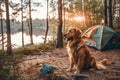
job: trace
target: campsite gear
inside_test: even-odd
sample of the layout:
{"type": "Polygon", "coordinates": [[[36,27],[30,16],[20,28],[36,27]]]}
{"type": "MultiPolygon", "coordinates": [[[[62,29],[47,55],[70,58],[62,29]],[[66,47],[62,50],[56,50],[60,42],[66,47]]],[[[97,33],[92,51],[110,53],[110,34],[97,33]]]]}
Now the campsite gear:
{"type": "Polygon", "coordinates": [[[40,73],[41,74],[49,74],[53,73],[53,70],[56,69],[57,69],[57,67],[46,64],[44,64],[41,66],[40,73]]]}
{"type": "Polygon", "coordinates": [[[87,45],[95,48],[99,50],[103,50],[101,51],[111,49],[118,49],[116,48],[120,49],[120,35],[112,29],[109,27],[101,25],[98,25],[91,27],[87,30],[84,32],[82,36],[83,40],[85,40],[85,41],[87,45]]]}

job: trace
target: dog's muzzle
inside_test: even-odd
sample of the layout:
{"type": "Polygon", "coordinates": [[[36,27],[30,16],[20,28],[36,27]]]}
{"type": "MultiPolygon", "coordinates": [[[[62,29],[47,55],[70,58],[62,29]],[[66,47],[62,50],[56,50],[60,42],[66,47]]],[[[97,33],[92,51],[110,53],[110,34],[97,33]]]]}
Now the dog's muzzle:
{"type": "Polygon", "coordinates": [[[71,38],[67,38],[67,41],[72,41],[73,39],[73,37],[69,37],[71,38]]]}
{"type": "Polygon", "coordinates": [[[71,37],[67,38],[65,33],[64,36],[67,40],[68,41],[73,40],[73,37],[71,37]]]}

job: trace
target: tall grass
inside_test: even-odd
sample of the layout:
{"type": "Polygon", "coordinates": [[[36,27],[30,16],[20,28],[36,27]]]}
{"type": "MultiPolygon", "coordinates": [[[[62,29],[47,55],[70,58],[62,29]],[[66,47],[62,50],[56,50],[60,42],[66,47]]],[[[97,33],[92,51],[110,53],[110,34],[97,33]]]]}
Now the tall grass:
{"type": "Polygon", "coordinates": [[[23,54],[27,55],[36,53],[37,52],[43,52],[50,51],[56,48],[56,40],[51,40],[53,41],[49,41],[45,44],[43,43],[32,45],[26,45],[26,46],[14,49],[13,50],[13,54],[23,54]]]}

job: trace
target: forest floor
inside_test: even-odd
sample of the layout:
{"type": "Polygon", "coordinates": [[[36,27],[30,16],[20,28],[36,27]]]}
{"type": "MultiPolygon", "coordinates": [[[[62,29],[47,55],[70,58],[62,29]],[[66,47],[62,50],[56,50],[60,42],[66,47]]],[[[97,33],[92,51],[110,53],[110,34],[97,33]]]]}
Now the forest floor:
{"type": "Polygon", "coordinates": [[[67,72],[66,70],[69,66],[70,65],[69,62],[68,56],[66,48],[61,48],[63,49],[56,49],[52,51],[48,52],[42,52],[34,53],[30,55],[25,55],[25,60],[20,63],[19,66],[20,67],[18,73],[19,71],[19,74],[25,77],[29,80],[120,80],[120,49],[109,50],[105,51],[99,51],[92,48],[89,48],[90,52],[94,55],[96,56],[96,58],[98,61],[102,59],[108,59],[109,61],[108,65],[107,66],[106,64],[107,68],[106,70],[88,71],[84,71],[80,74],[78,75],[74,75],[74,72],[67,72]],[[47,64],[49,65],[56,66],[58,69],[54,71],[54,74],[44,75],[40,74],[40,66],[44,65],[42,64],[47,64]],[[79,78],[76,78],[77,77],[79,78]]]}

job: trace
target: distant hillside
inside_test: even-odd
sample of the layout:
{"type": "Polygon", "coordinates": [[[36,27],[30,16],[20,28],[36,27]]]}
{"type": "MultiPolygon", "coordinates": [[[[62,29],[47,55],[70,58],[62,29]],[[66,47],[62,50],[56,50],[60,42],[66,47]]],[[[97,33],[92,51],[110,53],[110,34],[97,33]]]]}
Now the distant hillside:
{"type": "MultiPolygon", "coordinates": [[[[33,27],[33,34],[39,35],[43,34],[46,29],[46,20],[44,19],[40,20],[42,19],[36,19],[35,21],[34,19],[32,23],[33,27]]],[[[11,33],[15,33],[21,31],[22,30],[21,23],[22,22],[18,22],[10,21],[11,29],[11,33]]],[[[28,29],[29,31],[28,27],[28,23],[26,20],[24,23],[24,30],[27,34],[29,32],[28,29]]],[[[3,31],[6,32],[6,24],[4,19],[3,22],[3,31]]],[[[0,27],[0,31],[1,33],[1,29],[0,27]]],[[[1,23],[0,22],[0,24],[1,24],[1,23]]]]}

